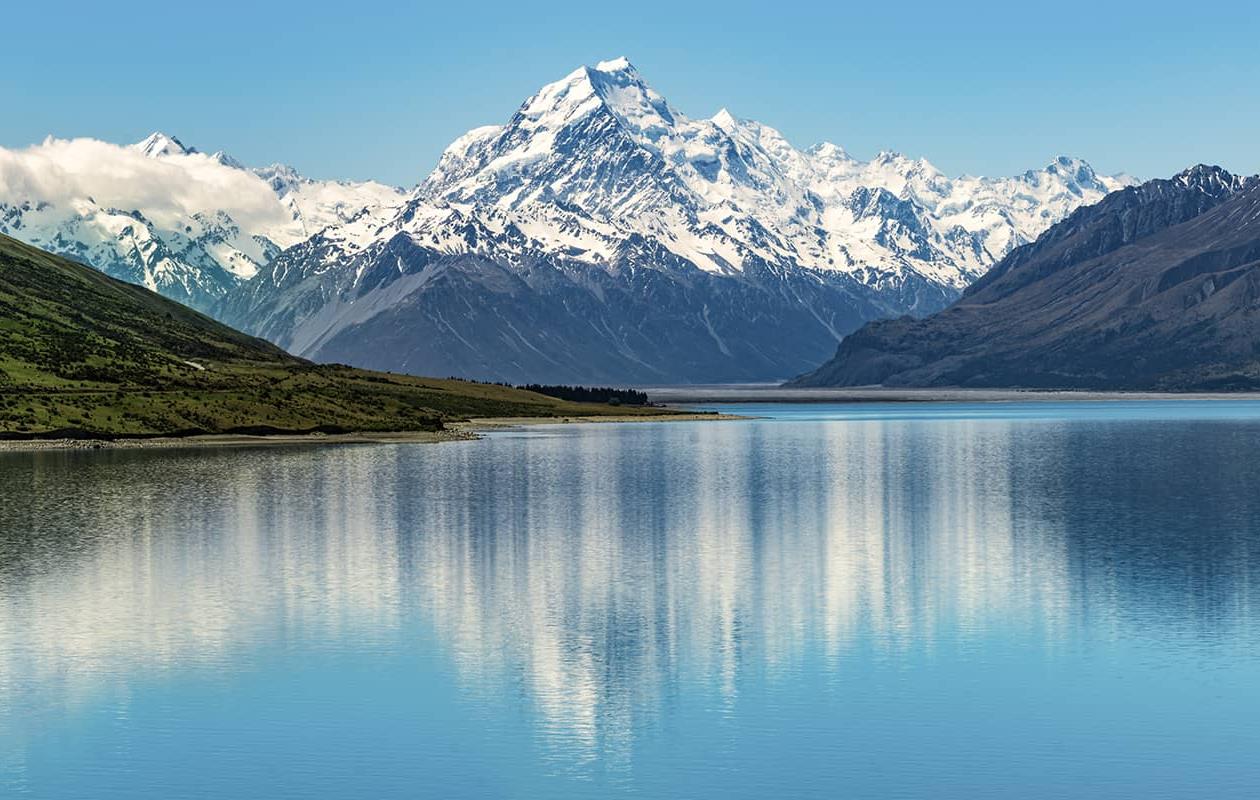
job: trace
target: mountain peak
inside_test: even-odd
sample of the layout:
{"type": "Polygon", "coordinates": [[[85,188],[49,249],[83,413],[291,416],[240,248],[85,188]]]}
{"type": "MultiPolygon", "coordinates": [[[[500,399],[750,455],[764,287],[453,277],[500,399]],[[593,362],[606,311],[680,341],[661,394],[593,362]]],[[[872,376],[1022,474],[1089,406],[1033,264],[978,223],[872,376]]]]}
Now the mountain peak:
{"type": "Polygon", "coordinates": [[[830,142],[824,141],[810,147],[805,151],[807,155],[828,162],[852,161],[853,159],[842,146],[830,142]]]}
{"type": "Polygon", "coordinates": [[[1089,164],[1081,159],[1065,155],[1060,155],[1044,168],[1043,173],[1060,176],[1064,179],[1083,185],[1092,185],[1098,182],[1097,174],[1089,164]]]}
{"type": "Polygon", "coordinates": [[[654,140],[676,124],[676,115],[663,96],[646,84],[628,60],[624,57],[600,62],[594,67],[581,67],[558,81],[545,86],[522,106],[520,113],[534,126],[557,131],[603,107],[634,135],[642,140],[654,140]]]}
{"type": "Polygon", "coordinates": [[[719,127],[725,130],[729,130],[736,127],[738,121],[729,111],[727,108],[723,107],[717,113],[713,115],[710,120],[719,127]]]}
{"type": "Polygon", "coordinates": [[[245,165],[237,159],[222,150],[214,152],[210,157],[215,162],[225,166],[237,169],[246,169],[245,165]]]}
{"type": "Polygon", "coordinates": [[[1219,166],[1200,163],[1183,170],[1172,178],[1173,181],[1187,188],[1196,188],[1207,193],[1212,194],[1221,190],[1231,191],[1238,188],[1241,183],[1241,179],[1219,166]]]}
{"type": "Polygon", "coordinates": [[[637,72],[626,56],[621,56],[610,60],[601,61],[596,64],[594,68],[597,71],[606,73],[625,72],[637,72]]]}
{"type": "Polygon", "coordinates": [[[292,166],[280,163],[274,163],[268,166],[254,169],[253,173],[266,182],[278,196],[283,197],[295,188],[309,181],[292,166]]]}
{"type": "Polygon", "coordinates": [[[196,149],[186,146],[177,138],[160,131],[155,131],[143,140],[132,145],[133,149],[148,157],[153,158],[175,155],[185,155],[196,153],[196,149]]]}
{"type": "Polygon", "coordinates": [[[1076,169],[1082,166],[1088,167],[1088,164],[1081,159],[1066,155],[1058,155],[1049,166],[1054,167],[1060,167],[1068,169],[1076,169]]]}

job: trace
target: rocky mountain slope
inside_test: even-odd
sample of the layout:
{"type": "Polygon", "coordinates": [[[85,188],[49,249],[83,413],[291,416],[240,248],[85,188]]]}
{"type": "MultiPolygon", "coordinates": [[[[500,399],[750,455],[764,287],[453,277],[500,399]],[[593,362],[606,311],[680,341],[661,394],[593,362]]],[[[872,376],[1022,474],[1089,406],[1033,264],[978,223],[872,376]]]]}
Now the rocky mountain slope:
{"type": "Polygon", "coordinates": [[[938,311],[1012,248],[1030,240],[1075,208],[1098,200],[1127,179],[1099,177],[1083,162],[1062,157],[1045,168],[1010,178],[947,178],[930,164],[887,152],[863,163],[831,143],[798,152],[774,129],[721,112],[709,119],[690,119],[653,90],[626,59],[580,68],[527,100],[505,125],[475,129],[451,145],[436,168],[392,218],[366,217],[326,229],[276,257],[251,281],[216,307],[218,316],[308,357],[425,374],[455,374],[504,380],[675,382],[765,380],[792,375],[827,357],[838,339],[872,318],[938,311]]]}
{"type": "Polygon", "coordinates": [[[1260,388],[1260,179],[1234,176],[1220,168],[1199,165],[1168,180],[1156,180],[1112,194],[1096,205],[1078,210],[1032,243],[1014,250],[945,311],[925,319],[904,318],[872,323],[843,340],[833,360],[793,382],[802,386],[942,386],[1200,390],[1260,388]]]}

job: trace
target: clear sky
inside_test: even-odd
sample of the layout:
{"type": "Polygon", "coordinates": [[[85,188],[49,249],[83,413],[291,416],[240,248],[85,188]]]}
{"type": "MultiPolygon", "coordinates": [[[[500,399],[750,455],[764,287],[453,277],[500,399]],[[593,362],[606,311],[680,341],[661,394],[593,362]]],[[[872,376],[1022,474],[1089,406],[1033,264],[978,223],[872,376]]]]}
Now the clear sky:
{"type": "Polygon", "coordinates": [[[224,149],[250,165],[285,160],[313,177],[370,178],[412,185],[431,169],[444,146],[472,126],[504,122],[528,95],[579,66],[626,54],[650,83],[689,117],[708,116],[721,109],[777,127],[799,148],[827,139],[866,159],[883,148],[928,158],[947,173],[1004,174],[1042,165],[1059,153],[1084,157],[1102,171],[1162,177],[1201,160],[1246,173],[1260,172],[1260,3],[1216,0],[1205,2],[1037,2],[693,3],[686,0],[563,4],[479,0],[441,3],[309,2],[109,3],[75,1],[6,3],[0,47],[0,146],[21,147],[51,134],[133,142],[160,128],[203,150],[224,149]]]}

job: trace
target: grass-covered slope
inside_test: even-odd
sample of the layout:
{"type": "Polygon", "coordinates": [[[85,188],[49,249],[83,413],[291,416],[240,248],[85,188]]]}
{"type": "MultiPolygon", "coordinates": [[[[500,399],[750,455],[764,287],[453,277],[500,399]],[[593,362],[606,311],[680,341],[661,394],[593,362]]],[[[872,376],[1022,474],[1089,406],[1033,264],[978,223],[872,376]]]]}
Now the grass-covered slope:
{"type": "Polygon", "coordinates": [[[426,379],[308,363],[138,286],[117,281],[89,268],[0,235],[0,438],[70,435],[137,436],[198,433],[340,431],[399,431],[439,429],[445,421],[473,416],[538,416],[625,413],[629,410],[574,404],[511,388],[451,380],[426,379]]]}

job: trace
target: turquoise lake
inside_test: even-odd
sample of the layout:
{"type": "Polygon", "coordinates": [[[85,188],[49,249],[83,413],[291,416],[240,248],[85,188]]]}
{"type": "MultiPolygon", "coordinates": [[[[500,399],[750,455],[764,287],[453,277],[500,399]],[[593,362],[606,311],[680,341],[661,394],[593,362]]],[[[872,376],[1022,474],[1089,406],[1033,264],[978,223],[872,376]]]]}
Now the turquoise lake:
{"type": "Polygon", "coordinates": [[[419,445],[0,453],[0,797],[69,798],[1249,798],[1260,797],[1260,400],[1047,403],[738,405],[721,407],[757,420],[545,426],[497,432],[480,441],[419,445]]]}

